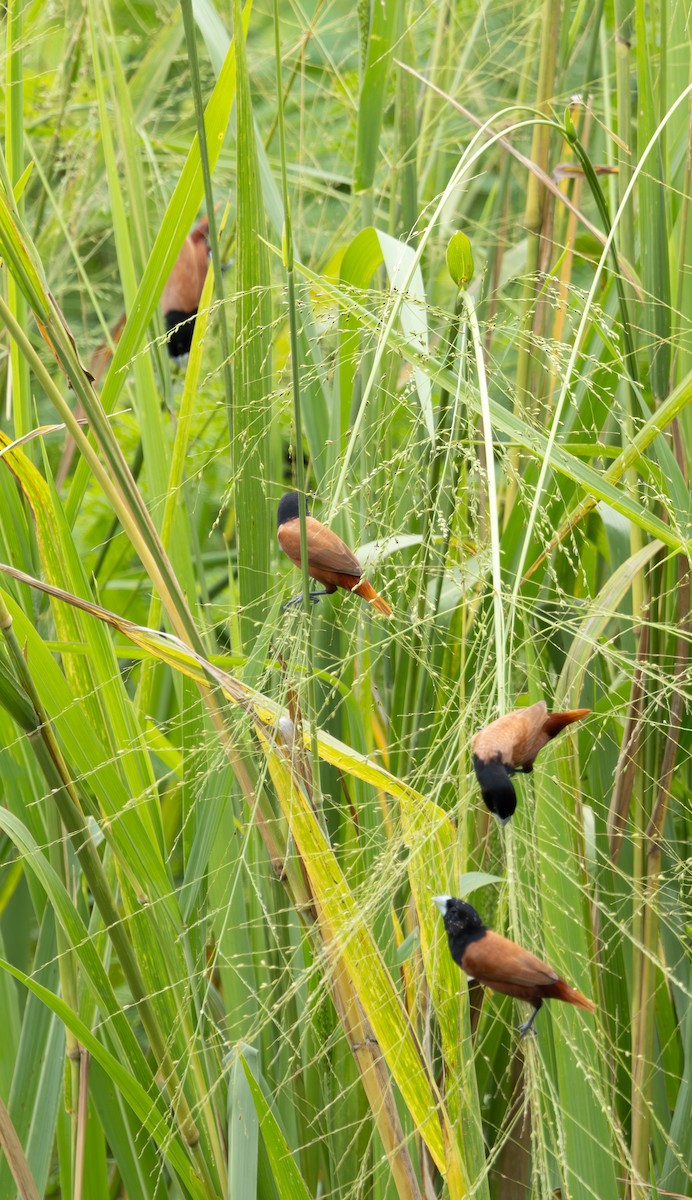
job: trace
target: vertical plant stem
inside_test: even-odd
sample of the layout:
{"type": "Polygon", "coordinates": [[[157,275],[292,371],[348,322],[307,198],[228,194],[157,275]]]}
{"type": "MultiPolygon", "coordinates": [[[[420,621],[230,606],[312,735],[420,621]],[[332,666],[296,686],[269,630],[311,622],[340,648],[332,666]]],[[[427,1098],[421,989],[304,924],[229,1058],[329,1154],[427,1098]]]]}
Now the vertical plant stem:
{"type": "MultiPolygon", "coordinates": [[[[23,62],[23,0],[8,0],[6,11],[6,76],[5,99],[5,140],[7,167],[10,182],[13,187],[20,180],[24,167],[24,111],[23,62]]],[[[10,345],[13,414],[15,437],[20,437],[31,429],[33,420],[29,368],[16,343],[12,341],[10,345]]],[[[27,329],[28,309],[27,302],[12,274],[8,271],[7,282],[8,304],[22,330],[27,329]]],[[[19,213],[23,213],[24,203],[23,197],[17,202],[19,213]]],[[[35,447],[28,446],[27,452],[31,458],[36,454],[35,447]]]]}
{"type": "MultiPolygon", "coordinates": [[[[433,190],[435,180],[430,178],[438,159],[436,155],[428,153],[428,148],[436,134],[434,122],[439,116],[440,101],[431,89],[427,89],[424,97],[420,122],[420,131],[418,140],[419,154],[418,172],[421,195],[428,199],[428,190],[433,190]]],[[[436,81],[442,57],[445,39],[450,19],[450,7],[449,0],[444,0],[436,6],[437,16],[434,38],[426,68],[426,75],[432,82],[436,81]]]]}
{"type": "MultiPolygon", "coordinates": [[[[690,352],[686,345],[686,339],[682,334],[687,321],[686,314],[690,307],[686,305],[686,299],[690,294],[690,283],[688,265],[692,259],[692,223],[690,212],[692,189],[692,101],[688,105],[687,139],[684,180],[682,190],[679,223],[679,238],[676,259],[678,268],[674,283],[674,307],[672,315],[672,330],[671,339],[673,350],[671,381],[672,386],[684,376],[686,363],[690,362],[690,352]]],[[[690,78],[692,78],[692,56],[690,66],[690,78]]]]}
{"type": "Polygon", "coordinates": [[[85,1167],[85,1158],[87,1135],[87,1126],[89,1111],[88,1098],[89,1094],[88,1087],[90,1056],[86,1049],[82,1048],[79,1058],[79,1103],[77,1117],[77,1133],[74,1160],[74,1168],[73,1173],[74,1183],[73,1200],[83,1200],[83,1194],[85,1167]]]}
{"type": "MultiPolygon", "coordinates": [[[[460,363],[451,424],[447,430],[450,393],[445,388],[440,396],[437,426],[437,443],[428,464],[426,497],[423,514],[417,606],[417,622],[411,631],[409,649],[410,656],[399,749],[395,759],[395,772],[403,776],[413,748],[418,714],[422,709],[426,679],[420,668],[421,662],[426,660],[431,642],[433,623],[438,610],[444,570],[451,529],[451,509],[444,486],[449,460],[453,452],[454,434],[458,411],[463,367],[460,363]],[[443,553],[439,557],[439,579],[429,623],[425,628],[427,592],[431,575],[430,563],[434,533],[440,516],[447,529],[443,553]],[[442,445],[447,434],[446,447],[442,445]]],[[[453,314],[446,334],[447,346],[444,362],[445,369],[451,369],[456,354],[459,337],[463,326],[463,293],[458,290],[453,314]]]]}
{"type": "Polygon", "coordinates": [[[677,574],[677,633],[668,722],[663,741],[663,750],[651,814],[641,838],[641,853],[637,858],[642,874],[642,912],[636,916],[641,925],[641,950],[636,949],[633,998],[632,1091],[632,1196],[646,1196],[649,1189],[637,1186],[639,1179],[648,1180],[653,1085],[655,1066],[655,1047],[654,1038],[656,983],[656,959],[659,943],[659,899],[663,861],[664,830],[683,719],[683,684],[689,655],[690,603],[690,572],[688,562],[680,555],[674,567],[677,574]]]}
{"type": "Polygon", "coordinates": [[[507,683],[506,669],[510,664],[506,663],[505,625],[502,594],[502,582],[500,552],[500,538],[497,495],[495,480],[493,437],[490,417],[489,398],[482,340],[474,304],[470,292],[464,291],[463,300],[476,360],[476,368],[481,405],[483,434],[486,464],[487,500],[491,547],[495,649],[495,677],[499,714],[504,714],[507,701],[506,687],[507,683]]]}
{"type": "Polygon", "coordinates": [[[180,0],[184,26],[195,109],[196,123],[209,227],[209,242],[214,270],[214,283],[216,299],[219,306],[221,345],[223,361],[223,374],[225,397],[230,428],[230,436],[233,437],[232,419],[233,407],[232,374],[229,339],[225,316],[222,266],[216,224],[216,217],[204,118],[204,105],[202,97],[196,41],[196,33],[191,0],[180,0]]]}
{"type": "MultiPolygon", "coordinates": [[[[527,194],[524,219],[528,234],[523,329],[517,365],[516,384],[516,402],[521,410],[529,406],[533,397],[537,375],[536,358],[532,349],[532,338],[537,322],[536,295],[536,275],[541,269],[544,248],[542,240],[547,192],[545,186],[534,172],[530,170],[527,177],[527,194]]],[[[560,0],[543,0],[543,6],[537,18],[541,31],[541,44],[536,107],[547,114],[554,89],[556,62],[555,50],[560,22],[560,0]]],[[[534,128],[530,158],[545,174],[549,169],[550,129],[544,122],[537,122],[534,128]]],[[[507,487],[505,496],[503,522],[507,526],[517,494],[517,475],[519,463],[519,450],[512,448],[507,459],[507,487]]]]}
{"type": "MultiPolygon", "coordinates": [[[[614,0],[616,29],[615,42],[615,63],[617,102],[617,132],[624,145],[619,148],[618,175],[620,199],[625,194],[632,175],[632,130],[631,111],[632,105],[631,84],[632,22],[633,7],[629,0],[614,0]]],[[[629,207],[622,212],[620,242],[624,256],[631,262],[634,257],[634,209],[629,207]]]]}
{"type": "MultiPolygon", "coordinates": [[[[397,81],[397,131],[399,160],[397,166],[399,185],[399,199],[398,203],[400,231],[402,236],[407,239],[413,234],[418,216],[418,198],[416,152],[418,136],[416,114],[416,101],[415,82],[413,76],[402,67],[399,67],[397,81]]],[[[402,57],[410,61],[414,59],[413,37],[410,30],[405,28],[402,35],[402,57]]]]}
{"type": "Polygon", "coordinates": [[[281,61],[281,45],[278,0],[274,0],[274,22],[278,120],[284,219],[283,249],[288,291],[288,309],[295,436],[295,467],[299,506],[301,565],[303,596],[303,608],[307,625],[306,654],[308,711],[311,734],[311,763],[314,793],[314,801],[320,810],[321,802],[320,763],[317,739],[314,668],[314,655],[312,633],[312,608],[307,547],[305,476],[303,453],[303,430],[300,385],[300,370],[294,268],[294,252],[286,154],[281,61]]]}

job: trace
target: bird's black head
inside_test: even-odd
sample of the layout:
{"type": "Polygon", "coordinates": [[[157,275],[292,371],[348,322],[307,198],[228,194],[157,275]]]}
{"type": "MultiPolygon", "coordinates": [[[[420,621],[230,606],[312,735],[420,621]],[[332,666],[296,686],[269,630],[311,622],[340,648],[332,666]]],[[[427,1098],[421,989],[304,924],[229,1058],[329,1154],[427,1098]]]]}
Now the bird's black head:
{"type": "Polygon", "coordinates": [[[473,759],[474,768],[484,801],[489,810],[504,824],[510,819],[516,808],[516,793],[508,772],[504,764],[498,758],[487,762],[474,754],[473,759]]]}
{"type": "Polygon", "coordinates": [[[192,312],[184,312],[180,310],[170,310],[164,314],[165,323],[169,336],[167,340],[167,346],[169,357],[176,361],[183,358],[189,354],[192,340],[197,309],[192,312]]]}
{"type": "MultiPolygon", "coordinates": [[[[277,528],[284,523],[299,517],[299,494],[296,492],[290,492],[283,495],[279,502],[277,514],[277,528]]],[[[306,514],[308,513],[307,502],[306,504],[306,514]]]]}
{"type": "Polygon", "coordinates": [[[465,949],[471,942],[476,941],[483,937],[487,930],[478,913],[471,905],[460,899],[449,896],[437,896],[432,898],[442,914],[452,957],[459,965],[465,949]]]}

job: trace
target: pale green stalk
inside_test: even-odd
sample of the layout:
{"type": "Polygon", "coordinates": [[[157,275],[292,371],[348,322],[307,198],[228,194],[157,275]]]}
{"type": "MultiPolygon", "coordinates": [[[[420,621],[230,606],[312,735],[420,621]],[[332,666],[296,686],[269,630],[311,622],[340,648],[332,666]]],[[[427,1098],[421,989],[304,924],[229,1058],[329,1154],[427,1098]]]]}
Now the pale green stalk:
{"type": "Polygon", "coordinates": [[[495,479],[493,434],[489,408],[489,396],[482,340],[472,296],[467,290],[462,295],[474,351],[480,399],[486,467],[487,500],[490,536],[493,589],[493,601],[495,644],[495,676],[497,692],[497,703],[500,715],[505,713],[507,701],[506,667],[511,667],[511,657],[507,655],[502,590],[499,519],[497,502],[498,496],[495,479]]]}

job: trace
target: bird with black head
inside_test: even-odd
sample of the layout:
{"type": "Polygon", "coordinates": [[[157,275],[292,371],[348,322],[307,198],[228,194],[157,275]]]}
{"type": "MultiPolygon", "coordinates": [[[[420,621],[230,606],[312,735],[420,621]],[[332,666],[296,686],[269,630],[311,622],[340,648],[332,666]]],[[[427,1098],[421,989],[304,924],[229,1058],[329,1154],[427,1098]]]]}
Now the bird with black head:
{"type": "Polygon", "coordinates": [[[517,709],[497,719],[477,732],[471,742],[474,768],[484,802],[503,825],[510,819],[516,808],[516,793],[510,776],[518,772],[531,773],[537,754],[548,742],[569,725],[584,718],[591,711],[586,708],[548,714],[546,702],[542,700],[528,707],[517,709]]]}
{"type": "Polygon", "coordinates": [[[537,1014],[545,999],[557,999],[589,1011],[595,1011],[595,1005],[576,989],[567,983],[556,971],[519,945],[487,928],[477,911],[464,900],[444,895],[432,897],[442,915],[452,958],[469,977],[484,986],[496,991],[529,1002],[533,1007],[533,1012],[527,1021],[518,1028],[523,1037],[533,1026],[537,1014]]]}
{"type": "MultiPolygon", "coordinates": [[[[392,609],[363,576],[363,568],[354,554],[338,535],[309,514],[306,507],[306,523],[308,570],[310,577],[324,585],[324,591],[310,591],[310,600],[317,601],[320,596],[334,593],[338,587],[356,593],[381,613],[388,616],[392,614],[392,609]]],[[[301,555],[299,505],[299,494],[291,491],[280,498],[277,515],[277,535],[280,547],[297,567],[301,568],[301,555]]],[[[293,606],[302,600],[302,594],[288,603],[293,606]]]]}

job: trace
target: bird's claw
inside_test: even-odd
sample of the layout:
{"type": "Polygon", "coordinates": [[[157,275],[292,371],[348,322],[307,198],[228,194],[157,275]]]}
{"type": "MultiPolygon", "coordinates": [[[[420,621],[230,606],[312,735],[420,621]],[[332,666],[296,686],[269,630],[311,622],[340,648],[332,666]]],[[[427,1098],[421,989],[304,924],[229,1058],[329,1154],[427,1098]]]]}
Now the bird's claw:
{"type": "Polygon", "coordinates": [[[518,1030],[521,1040],[531,1032],[533,1036],[538,1037],[538,1031],[534,1024],[534,1016],[529,1019],[518,1027],[518,1030]]]}
{"type": "MultiPolygon", "coordinates": [[[[300,594],[284,604],[283,611],[285,611],[290,608],[297,606],[303,602],[303,593],[300,594]]],[[[320,597],[323,593],[314,593],[310,592],[308,595],[312,604],[315,604],[319,601],[320,597]]]]}

